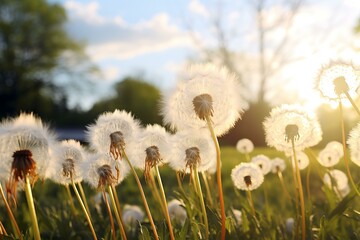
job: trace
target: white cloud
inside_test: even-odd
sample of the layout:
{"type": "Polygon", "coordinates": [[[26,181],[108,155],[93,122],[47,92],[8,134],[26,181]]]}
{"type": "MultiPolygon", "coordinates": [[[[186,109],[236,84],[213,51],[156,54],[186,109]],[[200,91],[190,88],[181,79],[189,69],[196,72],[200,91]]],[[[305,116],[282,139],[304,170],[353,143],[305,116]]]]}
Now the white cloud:
{"type": "Polygon", "coordinates": [[[189,11],[198,15],[205,18],[209,17],[209,12],[207,8],[197,0],[191,0],[189,3],[188,7],[189,11]]]}

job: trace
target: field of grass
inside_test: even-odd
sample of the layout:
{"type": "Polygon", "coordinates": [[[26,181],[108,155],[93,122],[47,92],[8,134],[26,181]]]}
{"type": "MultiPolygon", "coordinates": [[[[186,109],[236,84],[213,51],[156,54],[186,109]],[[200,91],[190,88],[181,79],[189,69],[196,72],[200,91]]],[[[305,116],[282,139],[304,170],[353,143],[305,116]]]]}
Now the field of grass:
{"type": "MultiPolygon", "coordinates": [[[[228,217],[232,216],[230,209],[240,209],[243,213],[243,226],[235,226],[233,221],[229,221],[227,228],[230,232],[229,239],[250,239],[254,237],[265,239],[289,239],[293,236],[285,231],[285,222],[287,218],[294,217],[294,203],[287,198],[281,186],[277,175],[270,172],[266,177],[261,187],[252,192],[255,208],[258,215],[260,227],[258,232],[251,227],[254,223],[249,210],[249,205],[245,193],[235,189],[230,176],[232,168],[241,162],[246,162],[245,156],[232,147],[222,147],[222,176],[226,209],[228,217]]],[[[307,214],[313,221],[306,223],[310,226],[307,231],[313,239],[338,239],[337,231],[345,232],[342,236],[347,236],[351,239],[360,239],[360,201],[352,191],[340,204],[331,190],[323,186],[322,178],[326,170],[309,154],[310,160],[310,166],[301,172],[306,204],[307,214]],[[331,214],[336,214],[337,218],[330,218],[331,214]],[[327,231],[326,235],[320,231],[327,231]],[[320,229],[321,224],[324,229],[320,229]]],[[[76,216],[72,211],[69,204],[69,198],[64,187],[46,180],[37,182],[33,192],[41,235],[43,239],[92,239],[85,219],[74,195],[73,199],[77,210],[76,216]]],[[[92,218],[97,235],[106,239],[110,238],[110,226],[107,214],[98,192],[85,183],[83,184],[90,208],[92,218]]],[[[191,182],[188,176],[184,176],[182,183],[185,191],[181,193],[174,171],[165,166],[160,170],[168,201],[175,198],[180,198],[185,202],[192,201],[191,182]]],[[[122,206],[127,204],[143,206],[133,176],[129,175],[116,189],[122,206]]],[[[166,239],[166,225],[158,203],[144,180],[143,174],[139,172],[140,177],[156,224],[160,233],[164,235],[162,239],[166,239]]],[[[21,229],[25,236],[31,236],[29,231],[31,224],[23,191],[18,193],[18,204],[14,212],[21,229]]],[[[219,218],[216,212],[217,206],[212,207],[208,204],[208,213],[211,235],[215,240],[219,227],[219,218]]],[[[286,160],[287,168],[283,173],[286,186],[292,197],[295,192],[292,174],[289,161],[286,160]]],[[[283,154],[268,148],[257,148],[251,153],[251,157],[259,154],[263,154],[271,158],[278,157],[286,158],[283,154]]],[[[2,202],[0,208],[0,220],[8,231],[12,233],[12,227],[2,202]]],[[[213,175],[209,181],[213,203],[217,204],[217,194],[215,178],[213,175]]],[[[360,175],[359,168],[351,163],[353,177],[356,183],[360,181],[360,175]]],[[[190,220],[186,230],[188,234],[187,239],[194,239],[190,232],[194,230],[194,222],[190,220]]],[[[178,226],[176,230],[177,237],[181,235],[185,230],[178,226]]],[[[345,172],[344,164],[341,162],[335,167],[345,172]]],[[[204,195],[207,203],[209,202],[204,185],[202,181],[204,195]]],[[[141,238],[137,232],[128,239],[141,238]]],[[[151,231],[146,220],[141,224],[151,231]]],[[[187,208],[188,212],[193,210],[187,208]]],[[[193,217],[197,217],[196,212],[193,217]]]]}

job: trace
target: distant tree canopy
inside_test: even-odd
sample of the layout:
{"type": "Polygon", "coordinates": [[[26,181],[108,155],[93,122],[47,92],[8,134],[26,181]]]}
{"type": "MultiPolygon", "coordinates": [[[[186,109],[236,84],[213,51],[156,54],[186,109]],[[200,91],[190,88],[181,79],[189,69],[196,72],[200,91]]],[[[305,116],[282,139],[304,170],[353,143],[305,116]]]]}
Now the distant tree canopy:
{"type": "Polygon", "coordinates": [[[67,110],[66,104],[67,100],[63,90],[54,84],[51,73],[58,66],[62,56],[66,52],[80,52],[80,46],[68,36],[64,28],[64,24],[66,21],[66,13],[63,7],[58,4],[52,4],[48,3],[44,0],[23,0],[19,1],[9,0],[0,0],[0,101],[1,105],[0,112],[1,117],[17,114],[21,111],[33,111],[42,116],[53,118],[67,110]]]}
{"type": "Polygon", "coordinates": [[[159,104],[161,96],[160,90],[151,84],[146,82],[141,79],[133,77],[126,77],[121,81],[114,85],[117,94],[113,97],[106,100],[102,100],[94,105],[90,112],[93,118],[104,111],[112,111],[116,109],[123,109],[129,111],[138,119],[140,119],[143,124],[148,124],[161,123],[161,117],[159,114],[159,104]]]}

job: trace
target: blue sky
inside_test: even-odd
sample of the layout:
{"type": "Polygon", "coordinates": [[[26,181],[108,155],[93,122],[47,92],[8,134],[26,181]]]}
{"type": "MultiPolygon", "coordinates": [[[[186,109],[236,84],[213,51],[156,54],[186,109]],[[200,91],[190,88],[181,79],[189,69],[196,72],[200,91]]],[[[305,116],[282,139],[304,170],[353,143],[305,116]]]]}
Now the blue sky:
{"type": "MultiPolygon", "coordinates": [[[[104,96],[112,94],[110,86],[115,82],[128,75],[142,74],[164,91],[174,86],[178,75],[190,59],[201,59],[204,55],[202,49],[217,47],[217,42],[213,22],[214,16],[220,13],[226,41],[236,56],[237,69],[246,77],[247,96],[255,95],[259,78],[258,73],[258,52],[255,11],[251,3],[256,1],[238,1],[224,0],[220,1],[182,0],[141,1],[87,0],[76,1],[72,0],[52,0],[63,5],[67,11],[69,19],[66,29],[73,38],[86,42],[86,51],[92,61],[100,67],[102,75],[96,83],[96,92],[83,93],[86,101],[79,102],[76,96],[71,97],[72,104],[80,104],[85,108],[89,108],[93,102],[104,96]]],[[[267,98],[275,104],[291,101],[295,98],[314,102],[315,96],[305,89],[312,87],[314,77],[321,66],[329,61],[339,59],[360,63],[359,54],[352,51],[356,47],[360,47],[359,41],[360,37],[354,35],[352,29],[360,15],[360,0],[310,0],[303,3],[288,29],[289,40],[283,50],[289,63],[274,74],[269,81],[267,98]],[[279,100],[279,92],[289,92],[279,100]]],[[[270,28],[266,36],[266,53],[269,60],[269,68],[274,70],[281,61],[270,60],[284,33],[289,10],[285,3],[290,1],[269,0],[264,13],[264,21],[270,28]],[[277,16],[286,16],[282,20],[277,16]]]]}

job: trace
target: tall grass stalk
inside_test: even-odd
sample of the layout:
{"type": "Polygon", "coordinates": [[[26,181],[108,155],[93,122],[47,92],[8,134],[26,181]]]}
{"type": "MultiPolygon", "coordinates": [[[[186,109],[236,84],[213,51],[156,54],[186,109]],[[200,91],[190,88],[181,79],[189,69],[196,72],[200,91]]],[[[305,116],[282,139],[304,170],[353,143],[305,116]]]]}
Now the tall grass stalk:
{"type": "Polygon", "coordinates": [[[41,239],[38,224],[36,213],[35,209],[34,202],[32,194],[31,186],[30,182],[29,177],[27,174],[25,177],[25,192],[28,205],[30,214],[31,222],[32,220],[34,238],[35,240],[39,240],[41,239]]]}

